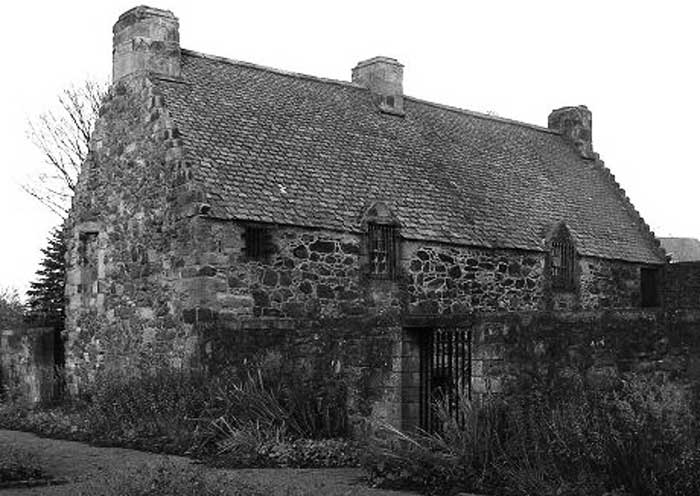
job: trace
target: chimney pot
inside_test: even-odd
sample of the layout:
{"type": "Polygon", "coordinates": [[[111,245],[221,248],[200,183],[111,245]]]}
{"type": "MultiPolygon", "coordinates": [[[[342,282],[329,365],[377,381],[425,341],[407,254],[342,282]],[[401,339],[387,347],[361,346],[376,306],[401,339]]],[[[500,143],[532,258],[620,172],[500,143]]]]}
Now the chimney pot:
{"type": "Polygon", "coordinates": [[[375,101],[383,112],[398,115],[404,115],[403,96],[403,66],[395,59],[382,56],[378,56],[359,62],[352,70],[352,81],[368,88],[371,92],[375,101]]]}
{"type": "Polygon", "coordinates": [[[180,60],[179,27],[178,20],[171,11],[144,6],[138,6],[123,13],[113,27],[113,82],[131,74],[139,72],[150,72],[177,78],[181,74],[180,60]]]}
{"type": "Polygon", "coordinates": [[[572,143],[583,158],[590,159],[596,158],[592,145],[592,113],[584,104],[579,106],[565,107],[553,110],[550,114],[548,120],[548,128],[559,131],[565,139],[572,143]]]}

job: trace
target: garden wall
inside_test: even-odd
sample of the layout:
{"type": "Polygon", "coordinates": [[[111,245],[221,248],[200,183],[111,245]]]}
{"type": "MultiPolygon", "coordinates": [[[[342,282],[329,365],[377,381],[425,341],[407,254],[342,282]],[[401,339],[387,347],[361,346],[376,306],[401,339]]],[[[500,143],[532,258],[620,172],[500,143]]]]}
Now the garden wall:
{"type": "Polygon", "coordinates": [[[700,262],[682,262],[678,263],[668,264],[665,269],[664,286],[664,303],[667,308],[685,309],[690,308],[700,308],[700,262]]]}
{"type": "Polygon", "coordinates": [[[476,316],[473,322],[473,339],[472,388],[475,393],[507,392],[509,387],[522,381],[537,382],[552,387],[566,387],[567,382],[585,380],[602,385],[629,372],[653,373],[684,382],[700,381],[700,310],[680,310],[672,311],[631,309],[609,311],[538,313],[506,313],[476,316]]]}
{"type": "Polygon", "coordinates": [[[30,328],[15,330],[3,330],[0,335],[0,386],[5,393],[23,397],[33,403],[48,401],[53,398],[56,381],[54,379],[54,328],[30,328]]]}
{"type": "Polygon", "coordinates": [[[401,328],[393,319],[359,318],[325,319],[312,323],[303,323],[292,319],[258,318],[200,323],[195,326],[199,337],[201,367],[213,375],[228,367],[238,368],[252,363],[279,362],[271,364],[285,374],[290,374],[299,380],[310,380],[320,394],[330,388],[341,388],[347,413],[349,429],[355,433],[361,433],[367,426],[367,419],[382,419],[398,425],[401,413],[400,374],[395,363],[400,359],[401,328]]]}

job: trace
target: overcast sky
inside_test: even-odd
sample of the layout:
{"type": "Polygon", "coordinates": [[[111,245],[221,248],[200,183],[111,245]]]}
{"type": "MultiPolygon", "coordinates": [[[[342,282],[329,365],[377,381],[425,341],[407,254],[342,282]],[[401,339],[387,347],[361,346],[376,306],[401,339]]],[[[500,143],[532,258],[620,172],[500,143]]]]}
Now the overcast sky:
{"type": "MultiPolygon", "coordinates": [[[[313,75],[348,80],[354,63],[378,54],[394,57],[404,64],[404,93],[415,97],[546,126],[548,113],[559,106],[586,104],[593,111],[593,145],[657,235],[700,237],[698,217],[698,161],[696,151],[700,112],[699,17],[693,2],[531,1],[346,1],[172,1],[150,0],[150,6],[170,9],[179,17],[181,44],[184,48],[313,75]]],[[[133,1],[24,1],[4,3],[0,26],[2,73],[0,80],[0,132],[3,155],[0,168],[0,287],[14,287],[24,292],[38,265],[49,231],[60,219],[20,190],[19,184],[38,169],[43,159],[26,138],[26,120],[54,106],[57,94],[68,85],[90,78],[106,79],[111,73],[111,27],[121,13],[138,4],[133,1]]]]}

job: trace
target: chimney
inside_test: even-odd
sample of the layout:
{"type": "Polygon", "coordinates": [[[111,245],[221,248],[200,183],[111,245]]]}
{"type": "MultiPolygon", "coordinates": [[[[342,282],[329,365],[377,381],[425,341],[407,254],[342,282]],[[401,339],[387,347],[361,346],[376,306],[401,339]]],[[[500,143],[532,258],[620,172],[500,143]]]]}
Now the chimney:
{"type": "Polygon", "coordinates": [[[352,82],[365,86],[371,91],[375,102],[383,112],[396,115],[404,115],[403,96],[403,65],[393,58],[378,56],[358,63],[352,71],[352,82]]]}
{"type": "Polygon", "coordinates": [[[150,72],[177,78],[180,74],[180,60],[179,27],[178,19],[170,11],[144,6],[138,6],[123,13],[113,27],[113,82],[131,74],[139,72],[150,72]]]}
{"type": "Polygon", "coordinates": [[[552,111],[549,116],[548,121],[548,128],[559,131],[565,139],[572,143],[582,157],[588,159],[595,159],[597,155],[593,152],[592,141],[592,115],[589,109],[584,105],[580,105],[575,107],[563,107],[552,111]]]}

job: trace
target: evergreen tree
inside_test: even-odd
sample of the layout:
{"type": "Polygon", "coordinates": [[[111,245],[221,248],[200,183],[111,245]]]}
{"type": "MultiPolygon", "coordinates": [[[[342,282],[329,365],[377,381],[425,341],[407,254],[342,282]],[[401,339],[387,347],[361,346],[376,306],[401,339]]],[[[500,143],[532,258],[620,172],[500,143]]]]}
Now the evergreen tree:
{"type": "Polygon", "coordinates": [[[13,329],[17,329],[23,325],[24,315],[24,308],[15,289],[5,288],[0,287],[0,330],[13,329]]]}
{"type": "Polygon", "coordinates": [[[65,299],[64,295],[65,285],[65,258],[66,248],[62,228],[58,227],[51,232],[47,247],[42,250],[44,257],[40,264],[40,268],[36,273],[37,279],[30,283],[30,289],[26,292],[29,298],[28,305],[28,315],[31,322],[36,325],[47,325],[54,326],[59,329],[63,329],[63,325],[65,312],[64,307],[65,299]]]}

